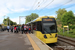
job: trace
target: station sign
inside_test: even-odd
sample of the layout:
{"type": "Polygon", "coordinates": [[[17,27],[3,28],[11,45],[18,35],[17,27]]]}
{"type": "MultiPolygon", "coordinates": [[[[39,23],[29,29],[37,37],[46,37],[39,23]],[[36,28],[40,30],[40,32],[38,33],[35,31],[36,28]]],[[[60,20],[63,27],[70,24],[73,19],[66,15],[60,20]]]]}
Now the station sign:
{"type": "Polygon", "coordinates": [[[53,18],[43,18],[42,22],[43,21],[55,21],[55,19],[53,18]]]}

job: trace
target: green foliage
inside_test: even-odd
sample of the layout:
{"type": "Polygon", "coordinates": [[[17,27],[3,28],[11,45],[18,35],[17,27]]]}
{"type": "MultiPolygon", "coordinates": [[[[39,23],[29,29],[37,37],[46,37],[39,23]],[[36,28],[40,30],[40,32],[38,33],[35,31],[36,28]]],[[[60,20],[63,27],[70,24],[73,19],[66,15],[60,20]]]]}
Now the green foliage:
{"type": "Polygon", "coordinates": [[[33,20],[38,17],[39,17],[38,14],[34,13],[33,13],[29,16],[31,16],[31,20],[33,20]]]}
{"type": "Polygon", "coordinates": [[[13,22],[13,25],[17,25],[17,23],[15,22],[13,22]]]}
{"type": "Polygon", "coordinates": [[[75,24],[74,20],[75,22],[75,18],[74,15],[72,11],[68,11],[70,12],[67,12],[63,14],[61,19],[62,21],[62,25],[68,25],[70,28],[71,29],[75,28],[74,24],[75,24]]]}
{"type": "Polygon", "coordinates": [[[26,22],[25,23],[29,22],[37,18],[38,16],[39,18],[38,14],[34,13],[33,13],[30,15],[26,16],[26,22]]]}
{"type": "Polygon", "coordinates": [[[75,35],[75,29],[71,30],[68,32],[73,35],[75,35]]]}
{"type": "Polygon", "coordinates": [[[71,29],[75,29],[75,25],[72,25],[68,27],[71,29]]]}
{"type": "Polygon", "coordinates": [[[57,19],[61,21],[61,18],[64,13],[68,11],[65,10],[65,8],[61,9],[60,8],[57,12],[56,10],[57,18],[57,19]]]}
{"type": "Polygon", "coordinates": [[[63,32],[63,29],[59,28],[58,27],[58,32],[63,32]]]}
{"type": "Polygon", "coordinates": [[[60,35],[69,37],[74,38],[75,38],[75,35],[73,35],[69,33],[69,35],[66,31],[65,33],[59,32],[61,33],[57,33],[60,35]]]}
{"type": "Polygon", "coordinates": [[[75,38],[75,17],[72,11],[68,11],[68,12],[64,9],[58,9],[60,10],[56,11],[57,15],[57,18],[56,21],[57,19],[58,29],[59,30],[58,34],[69,37],[74,38],[75,38]],[[63,34],[63,26],[64,26],[67,25],[69,26],[69,35],[67,32],[66,30],[63,34]],[[58,26],[63,25],[60,27],[58,26]]]}
{"type": "Polygon", "coordinates": [[[10,20],[9,17],[3,20],[4,25],[10,25],[8,24],[12,25],[16,25],[17,23],[10,20]]]}
{"type": "Polygon", "coordinates": [[[7,19],[4,19],[3,22],[5,26],[7,23],[7,19]]]}
{"type": "Polygon", "coordinates": [[[30,16],[29,14],[27,17],[26,15],[26,23],[31,21],[30,16]]]}

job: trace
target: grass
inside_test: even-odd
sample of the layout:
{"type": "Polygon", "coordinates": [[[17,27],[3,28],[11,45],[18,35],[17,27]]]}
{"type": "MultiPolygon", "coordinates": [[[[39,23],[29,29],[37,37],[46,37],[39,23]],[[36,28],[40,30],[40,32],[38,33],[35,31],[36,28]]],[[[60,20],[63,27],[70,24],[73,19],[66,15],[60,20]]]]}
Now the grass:
{"type": "Polygon", "coordinates": [[[59,32],[61,33],[57,33],[60,35],[65,36],[72,38],[75,38],[75,35],[74,35],[70,33],[64,32],[66,33],[59,32]]]}
{"type": "Polygon", "coordinates": [[[59,22],[57,23],[58,29],[58,34],[64,36],[72,38],[75,38],[75,29],[71,30],[69,30],[69,34],[66,32],[63,33],[63,30],[61,22],[59,22]]]}

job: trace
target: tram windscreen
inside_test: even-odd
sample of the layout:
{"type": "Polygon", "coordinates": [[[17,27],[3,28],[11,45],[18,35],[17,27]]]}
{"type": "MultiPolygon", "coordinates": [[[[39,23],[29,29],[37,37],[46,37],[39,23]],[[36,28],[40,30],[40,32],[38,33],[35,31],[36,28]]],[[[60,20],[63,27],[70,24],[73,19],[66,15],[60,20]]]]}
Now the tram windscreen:
{"type": "Polygon", "coordinates": [[[56,33],[56,24],[54,23],[43,23],[43,30],[45,34],[48,33],[56,33]]]}

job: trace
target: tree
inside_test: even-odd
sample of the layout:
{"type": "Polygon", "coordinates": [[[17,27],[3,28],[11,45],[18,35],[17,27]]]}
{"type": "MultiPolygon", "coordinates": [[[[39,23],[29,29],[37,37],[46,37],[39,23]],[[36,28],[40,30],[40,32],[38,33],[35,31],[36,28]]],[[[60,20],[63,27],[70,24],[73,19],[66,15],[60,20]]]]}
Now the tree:
{"type": "Polygon", "coordinates": [[[57,12],[56,10],[57,18],[58,19],[61,21],[61,18],[64,13],[68,11],[65,10],[65,8],[61,9],[60,8],[57,12]]]}
{"type": "Polygon", "coordinates": [[[25,23],[29,22],[37,18],[38,16],[39,18],[38,14],[34,13],[33,13],[30,15],[26,16],[26,22],[25,23]]]}
{"type": "Polygon", "coordinates": [[[8,18],[3,20],[4,25],[9,25],[9,21],[10,21],[9,17],[6,17],[8,18]]]}
{"type": "Polygon", "coordinates": [[[8,24],[12,25],[16,25],[17,23],[10,20],[9,17],[3,20],[4,25],[10,25],[8,24]]]}
{"type": "Polygon", "coordinates": [[[17,23],[15,22],[13,22],[13,25],[17,25],[17,23]]]}
{"type": "Polygon", "coordinates": [[[29,14],[27,17],[26,15],[26,23],[31,21],[31,18],[29,14]]]}
{"type": "Polygon", "coordinates": [[[7,25],[7,19],[4,19],[3,21],[4,25],[7,25]]]}
{"type": "Polygon", "coordinates": [[[33,12],[30,16],[32,21],[33,20],[38,17],[39,17],[38,14],[34,13],[33,12]]]}
{"type": "Polygon", "coordinates": [[[69,25],[70,29],[73,29],[75,26],[72,26],[75,24],[74,20],[75,22],[75,18],[74,15],[72,11],[71,11],[64,13],[62,16],[61,20],[63,25],[69,25]]]}

